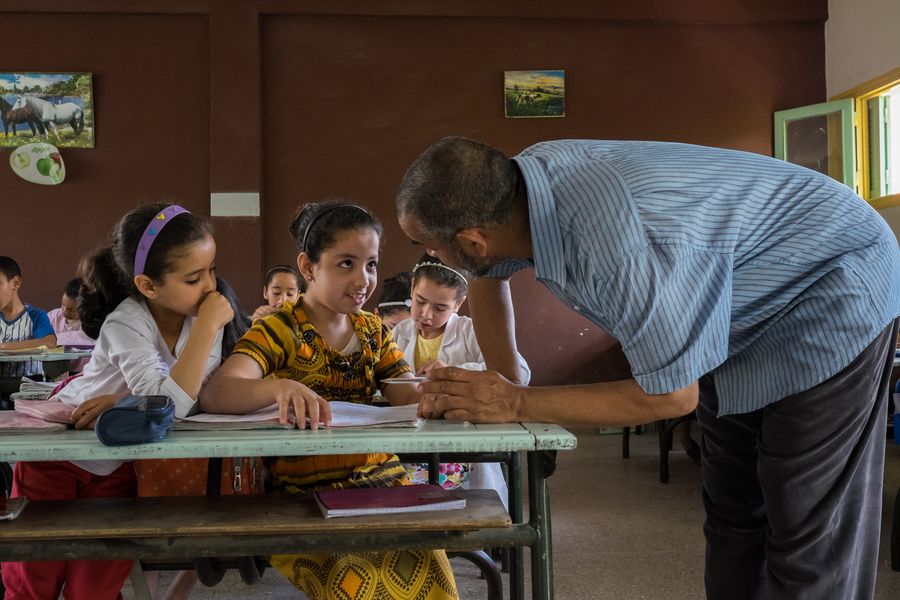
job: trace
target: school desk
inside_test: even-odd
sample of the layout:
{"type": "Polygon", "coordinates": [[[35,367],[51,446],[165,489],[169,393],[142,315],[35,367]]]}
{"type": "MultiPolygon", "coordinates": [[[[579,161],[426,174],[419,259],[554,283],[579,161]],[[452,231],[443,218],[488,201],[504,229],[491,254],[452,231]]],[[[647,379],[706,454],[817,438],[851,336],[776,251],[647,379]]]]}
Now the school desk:
{"type": "Polygon", "coordinates": [[[0,354],[0,363],[38,361],[43,362],[71,360],[91,357],[91,350],[68,350],[60,352],[46,352],[24,353],[0,354]]]}
{"type": "MultiPolygon", "coordinates": [[[[412,514],[324,520],[310,499],[288,498],[279,495],[181,498],[126,498],[30,503],[16,521],[0,522],[0,560],[95,558],[179,559],[319,551],[351,551],[408,548],[442,548],[457,551],[483,547],[530,546],[532,597],[537,600],[553,599],[552,557],[549,496],[545,460],[545,451],[573,449],[577,438],[560,426],[528,423],[476,425],[435,420],[414,429],[348,429],[221,431],[174,431],[162,442],[131,446],[109,447],[101,445],[91,431],[5,436],[0,440],[0,461],[90,460],[313,455],[393,451],[401,455],[438,454],[442,460],[479,453],[527,453],[528,500],[529,516],[526,522],[511,504],[512,522],[493,491],[466,491],[471,506],[463,511],[432,512],[428,524],[412,514]]],[[[524,598],[524,590],[510,577],[517,598],[524,598]]]]}

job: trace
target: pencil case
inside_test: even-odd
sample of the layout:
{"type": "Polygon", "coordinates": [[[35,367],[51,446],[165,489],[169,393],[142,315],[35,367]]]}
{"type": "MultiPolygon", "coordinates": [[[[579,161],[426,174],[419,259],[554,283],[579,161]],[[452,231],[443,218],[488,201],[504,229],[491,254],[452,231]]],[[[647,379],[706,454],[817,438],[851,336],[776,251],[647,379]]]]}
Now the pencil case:
{"type": "Polygon", "coordinates": [[[175,404],[168,396],[147,396],[131,395],[118,400],[115,405],[102,413],[96,420],[94,429],[98,438],[103,444],[113,446],[146,443],[164,439],[175,420],[175,404]]]}

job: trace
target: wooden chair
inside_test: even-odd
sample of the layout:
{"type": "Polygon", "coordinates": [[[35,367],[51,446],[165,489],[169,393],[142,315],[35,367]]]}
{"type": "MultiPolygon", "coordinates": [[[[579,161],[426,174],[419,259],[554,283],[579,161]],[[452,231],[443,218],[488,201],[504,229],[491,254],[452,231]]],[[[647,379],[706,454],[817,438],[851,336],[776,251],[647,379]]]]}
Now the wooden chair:
{"type": "MultiPolygon", "coordinates": [[[[664,419],[655,422],[659,438],[659,470],[661,483],[668,483],[669,473],[668,454],[672,448],[673,432],[676,426],[680,423],[696,419],[696,414],[693,412],[673,419],[664,419]]],[[[622,457],[625,459],[630,458],[630,427],[624,427],[622,435],[622,457]]],[[[640,435],[642,426],[635,426],[635,433],[640,435]]]]}

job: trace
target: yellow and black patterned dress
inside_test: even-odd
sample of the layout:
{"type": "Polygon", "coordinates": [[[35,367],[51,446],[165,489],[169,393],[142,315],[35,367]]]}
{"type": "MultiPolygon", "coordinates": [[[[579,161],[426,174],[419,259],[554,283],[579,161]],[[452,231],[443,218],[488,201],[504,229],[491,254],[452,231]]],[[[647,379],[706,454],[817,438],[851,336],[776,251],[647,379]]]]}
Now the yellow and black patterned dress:
{"type": "MultiPolygon", "coordinates": [[[[365,312],[350,315],[359,343],[359,349],[346,355],[328,346],[302,310],[302,295],[295,305],[287,305],[256,323],[235,346],[234,352],[247,355],[259,363],[265,375],[292,379],[302,383],[326,399],[363,403],[370,402],[381,379],[400,375],[411,370],[378,316],[365,312]]],[[[358,553],[277,555],[270,558],[271,564],[286,576],[312,600],[374,600],[458,600],[455,581],[445,551],[420,551],[385,551],[358,553]]],[[[271,469],[276,490],[304,495],[317,488],[380,487],[411,484],[397,456],[389,453],[277,458],[271,469]]]]}

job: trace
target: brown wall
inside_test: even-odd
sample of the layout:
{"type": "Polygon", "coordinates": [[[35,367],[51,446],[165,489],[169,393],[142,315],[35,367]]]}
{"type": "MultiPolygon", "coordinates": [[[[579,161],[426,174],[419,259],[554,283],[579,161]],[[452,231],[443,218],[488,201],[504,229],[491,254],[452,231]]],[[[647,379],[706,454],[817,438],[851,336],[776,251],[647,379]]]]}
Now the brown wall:
{"type": "MultiPolygon", "coordinates": [[[[550,7],[540,2],[446,3],[362,2],[323,3],[252,0],[238,2],[188,0],[160,16],[158,2],[121,1],[109,15],[111,2],[68,0],[65,15],[54,12],[63,2],[32,0],[0,11],[5,48],[29,48],[28,53],[0,53],[0,70],[93,71],[95,86],[97,148],[64,152],[69,179],[60,187],[31,186],[0,168],[3,206],[28,207],[14,227],[1,227],[0,252],[20,257],[26,272],[26,299],[52,308],[77,256],[104,237],[114,220],[135,202],[174,198],[207,215],[209,192],[261,191],[262,218],[217,219],[220,267],[248,305],[255,305],[263,265],[293,261],[294,251],[286,232],[287,220],[298,204],[337,195],[371,206],[385,223],[386,241],[380,270],[383,277],[411,266],[419,253],[407,243],[394,220],[393,193],[407,165],[432,141],[447,134],[475,136],[512,154],[539,140],[569,137],[676,140],[771,153],[772,111],[824,100],[824,0],[746,2],[739,0],[678,3],[655,0],[601,7],[577,6],[550,7]],[[501,73],[515,69],[565,69],[568,114],[562,119],[504,119],[501,73]],[[41,44],[32,42],[35,30],[41,30],[41,44]]],[[[535,370],[535,383],[586,381],[609,376],[626,366],[610,337],[557,303],[525,272],[514,279],[520,346],[535,370]]]]}

